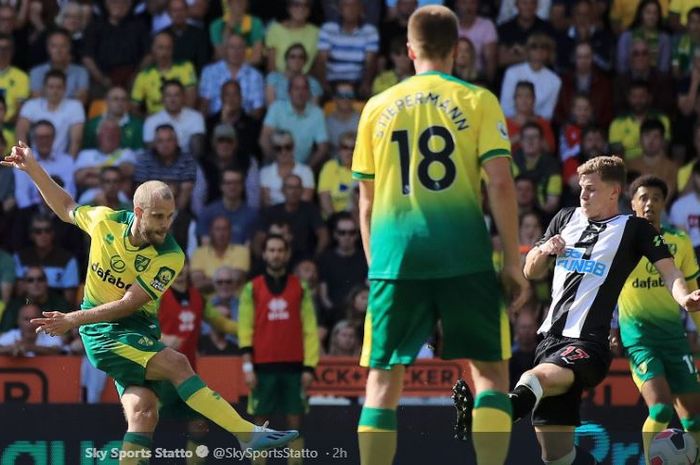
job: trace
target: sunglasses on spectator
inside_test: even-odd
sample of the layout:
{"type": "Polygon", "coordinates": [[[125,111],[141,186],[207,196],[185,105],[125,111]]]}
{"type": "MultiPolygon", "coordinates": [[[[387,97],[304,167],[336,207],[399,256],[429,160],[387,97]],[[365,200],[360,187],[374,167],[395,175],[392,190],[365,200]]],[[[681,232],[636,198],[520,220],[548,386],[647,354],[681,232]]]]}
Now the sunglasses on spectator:
{"type": "Polygon", "coordinates": [[[356,229],[339,229],[335,231],[337,232],[336,233],[341,236],[349,236],[354,235],[358,232],[357,231],[356,229]]]}
{"type": "Polygon", "coordinates": [[[42,276],[39,276],[35,277],[26,277],[25,280],[28,283],[39,283],[46,282],[46,278],[42,276]]]}
{"type": "Polygon", "coordinates": [[[53,232],[52,229],[53,228],[47,227],[43,228],[32,228],[32,233],[37,234],[49,234],[53,232]]]}
{"type": "Polygon", "coordinates": [[[234,283],[234,280],[230,279],[218,279],[220,280],[216,280],[213,282],[217,285],[230,285],[234,283]]]}
{"type": "Polygon", "coordinates": [[[288,152],[293,150],[294,147],[293,144],[285,144],[281,145],[274,145],[273,147],[275,151],[280,152],[284,151],[288,152]]]}

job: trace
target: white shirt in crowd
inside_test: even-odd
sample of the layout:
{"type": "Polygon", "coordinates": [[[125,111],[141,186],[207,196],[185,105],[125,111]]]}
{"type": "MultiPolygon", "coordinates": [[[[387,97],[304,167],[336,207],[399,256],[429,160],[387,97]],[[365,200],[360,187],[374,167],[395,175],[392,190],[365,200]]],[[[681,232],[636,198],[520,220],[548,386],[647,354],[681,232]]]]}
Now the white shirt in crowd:
{"type": "MultiPolygon", "coordinates": [[[[285,200],[282,192],[283,180],[279,174],[277,161],[262,168],[260,172],[260,182],[261,188],[265,188],[269,189],[270,195],[270,200],[272,205],[283,203],[285,200]]],[[[306,165],[298,162],[296,162],[291,173],[301,177],[303,188],[315,188],[315,183],[313,173],[311,169],[306,165]]]]}
{"type": "Polygon", "coordinates": [[[529,81],[534,85],[535,91],[535,113],[540,116],[548,120],[552,119],[561,86],[561,79],[552,71],[548,68],[544,67],[537,71],[533,70],[529,63],[525,62],[508,67],[505,73],[502,85],[500,97],[500,102],[506,117],[513,117],[515,114],[515,106],[514,102],[515,90],[517,83],[521,81],[529,81]]]}
{"type": "Polygon", "coordinates": [[[670,211],[669,219],[672,224],[687,231],[694,247],[700,246],[700,198],[696,193],[690,192],[677,199],[673,204],[670,211]]]}
{"type": "MultiPolygon", "coordinates": [[[[37,155],[37,159],[39,163],[47,172],[51,176],[55,176],[61,179],[67,192],[74,197],[76,193],[74,178],[75,167],[73,157],[62,152],[53,152],[47,159],[37,155]]],[[[34,183],[31,179],[24,171],[14,170],[15,180],[15,196],[18,208],[24,208],[41,203],[42,199],[34,183]]],[[[38,154],[37,148],[33,147],[34,154],[38,154]]]]}
{"type": "MultiPolygon", "coordinates": [[[[45,347],[56,347],[61,348],[63,345],[63,340],[59,337],[53,337],[43,333],[38,333],[35,345],[45,347]]],[[[0,346],[10,346],[15,344],[20,341],[22,338],[20,329],[12,329],[0,335],[0,346]]],[[[27,352],[24,356],[33,357],[36,355],[32,352],[27,352]]]]}
{"type": "Polygon", "coordinates": [[[35,98],[29,100],[22,105],[19,116],[27,119],[32,123],[42,120],[47,120],[51,122],[55,129],[55,137],[53,145],[53,151],[63,153],[68,152],[70,139],[70,128],[76,124],[80,124],[84,123],[86,118],[82,103],[74,99],[64,99],[54,112],[49,110],[46,98],[35,98]]]}
{"type": "Polygon", "coordinates": [[[155,132],[158,127],[165,124],[171,125],[175,130],[180,148],[185,152],[189,152],[189,146],[191,137],[196,134],[203,134],[206,132],[204,119],[201,113],[195,110],[184,107],[178,116],[174,116],[163,110],[150,116],[145,120],[143,130],[143,137],[146,144],[152,143],[155,138],[155,132]]]}

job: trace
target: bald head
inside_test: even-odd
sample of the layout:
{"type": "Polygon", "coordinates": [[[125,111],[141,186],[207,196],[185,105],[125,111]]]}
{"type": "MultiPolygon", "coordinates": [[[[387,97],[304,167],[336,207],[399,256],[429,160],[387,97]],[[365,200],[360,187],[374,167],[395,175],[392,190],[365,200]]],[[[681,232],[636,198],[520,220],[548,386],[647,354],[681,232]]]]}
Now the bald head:
{"type": "Polygon", "coordinates": [[[153,207],[154,203],[162,200],[167,201],[173,201],[174,199],[172,192],[168,186],[168,185],[161,181],[151,180],[140,185],[135,191],[133,199],[134,207],[138,207],[144,209],[153,207]]]}

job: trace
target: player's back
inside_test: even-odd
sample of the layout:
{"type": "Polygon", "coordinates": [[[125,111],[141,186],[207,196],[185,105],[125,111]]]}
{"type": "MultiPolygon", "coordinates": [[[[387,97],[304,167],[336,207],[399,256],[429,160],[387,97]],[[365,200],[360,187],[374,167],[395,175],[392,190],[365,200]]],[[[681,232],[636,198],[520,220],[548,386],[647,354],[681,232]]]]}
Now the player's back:
{"type": "Polygon", "coordinates": [[[486,90],[438,72],[430,72],[415,76],[370,99],[363,110],[353,162],[353,172],[356,179],[374,179],[374,197],[371,230],[371,278],[394,279],[415,279],[447,277],[492,269],[490,237],[486,228],[481,207],[481,164],[490,158],[510,155],[510,145],[502,111],[495,96],[486,90]]]}

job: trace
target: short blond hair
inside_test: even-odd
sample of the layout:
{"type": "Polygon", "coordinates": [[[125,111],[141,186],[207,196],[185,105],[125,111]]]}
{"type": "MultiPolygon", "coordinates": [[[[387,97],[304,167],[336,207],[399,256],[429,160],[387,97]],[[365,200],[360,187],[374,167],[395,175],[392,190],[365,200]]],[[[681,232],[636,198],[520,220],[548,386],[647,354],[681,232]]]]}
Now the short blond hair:
{"type": "Polygon", "coordinates": [[[624,186],[626,183],[626,172],[624,160],[618,156],[613,155],[611,156],[598,156],[587,161],[582,165],[578,167],[577,171],[578,175],[598,174],[603,182],[614,182],[624,186]]]}
{"type": "Polygon", "coordinates": [[[152,207],[154,200],[175,200],[172,192],[168,185],[161,181],[155,180],[145,182],[138,187],[134,193],[133,200],[134,207],[138,207],[143,209],[152,207]]]}
{"type": "Polygon", "coordinates": [[[448,57],[453,51],[457,43],[458,37],[458,19],[454,12],[442,5],[429,5],[417,9],[409,18],[408,27],[408,40],[413,50],[420,58],[431,59],[440,59],[448,57]]]}

